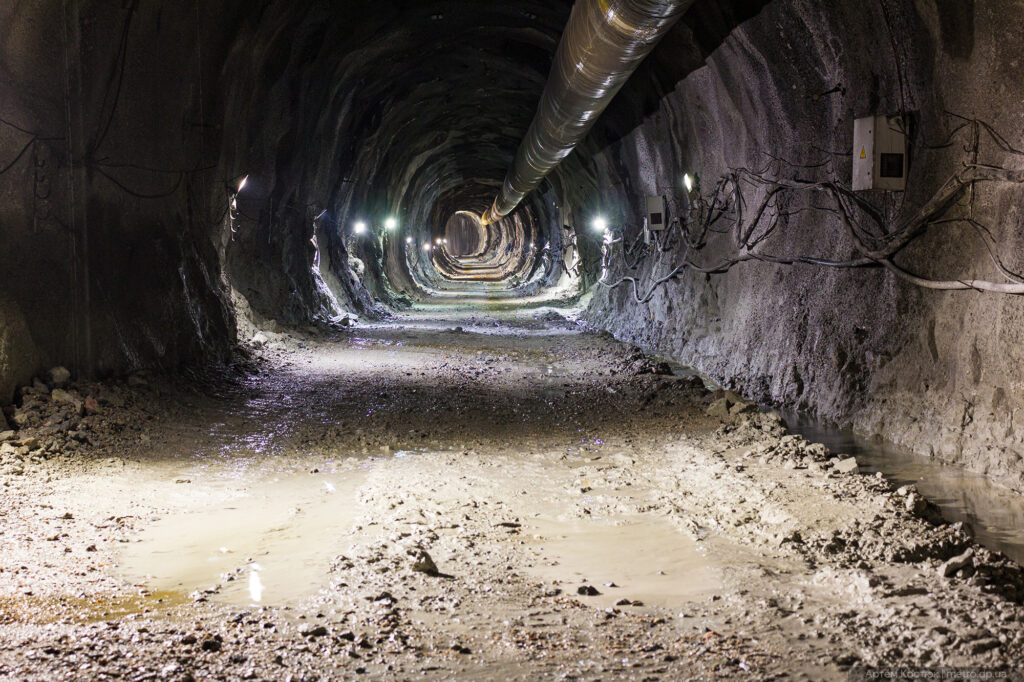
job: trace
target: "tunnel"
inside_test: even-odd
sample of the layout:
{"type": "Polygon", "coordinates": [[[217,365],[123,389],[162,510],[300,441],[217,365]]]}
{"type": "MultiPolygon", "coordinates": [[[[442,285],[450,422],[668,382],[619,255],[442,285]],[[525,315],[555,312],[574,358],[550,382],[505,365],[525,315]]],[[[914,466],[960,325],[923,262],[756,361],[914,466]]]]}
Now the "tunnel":
{"type": "Polygon", "coordinates": [[[1024,649],[1024,319],[1024,56],[1021,0],[507,0],[310,0],[306,2],[8,1],[0,5],[0,678],[21,680],[206,679],[890,679],[897,674],[1013,675],[1024,649]]]}

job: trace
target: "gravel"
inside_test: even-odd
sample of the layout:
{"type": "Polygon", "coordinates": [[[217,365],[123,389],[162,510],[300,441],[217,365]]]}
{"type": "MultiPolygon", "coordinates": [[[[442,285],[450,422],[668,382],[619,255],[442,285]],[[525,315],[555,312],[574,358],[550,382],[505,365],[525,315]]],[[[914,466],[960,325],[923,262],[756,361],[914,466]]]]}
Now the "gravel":
{"type": "Polygon", "coordinates": [[[1024,583],[1019,566],[973,543],[960,526],[936,519],[911,485],[894,491],[884,479],[860,475],[822,446],[788,434],[777,414],[749,409],[739,396],[707,392],[699,381],[667,375],[657,362],[605,336],[579,334],[563,322],[504,316],[495,326],[470,314],[452,314],[440,331],[410,313],[399,324],[355,326],[344,331],[275,333],[251,373],[170,378],[138,374],[124,382],[78,383],[70,377],[48,394],[30,385],[11,414],[18,429],[0,433],[0,503],[5,551],[0,560],[0,674],[15,679],[330,679],[360,675],[387,678],[734,678],[805,674],[816,679],[844,679],[849,667],[893,665],[996,666],[1021,656],[1024,583]],[[125,553],[163,523],[241,504],[248,496],[282,494],[301,475],[311,491],[271,526],[277,533],[326,504],[335,523],[302,540],[325,545],[329,558],[293,598],[270,598],[250,604],[232,602],[254,563],[275,560],[274,532],[260,533],[268,556],[221,554],[235,567],[210,581],[167,591],[144,576],[123,573],[125,553]],[[643,573],[686,582],[655,554],[636,557],[636,570],[605,578],[596,562],[582,576],[554,560],[558,539],[543,528],[556,521],[574,527],[666,523],[688,542],[698,544],[702,560],[720,583],[713,595],[675,597],[638,591],[643,573]],[[604,594],[591,583],[615,585],[604,594]]]}

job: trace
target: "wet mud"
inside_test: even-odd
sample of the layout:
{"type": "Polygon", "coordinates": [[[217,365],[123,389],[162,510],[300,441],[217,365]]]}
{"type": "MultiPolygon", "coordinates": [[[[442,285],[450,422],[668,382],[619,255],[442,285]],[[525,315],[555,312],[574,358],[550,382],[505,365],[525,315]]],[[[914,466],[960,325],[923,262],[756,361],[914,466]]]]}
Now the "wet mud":
{"type": "Polygon", "coordinates": [[[97,407],[65,432],[45,429],[62,414],[51,393],[31,398],[18,431],[6,437],[0,501],[5,551],[0,565],[0,678],[21,679],[386,679],[845,679],[850,669],[889,665],[1009,665],[1021,653],[1022,581],[1018,565],[974,543],[962,527],[937,518],[919,492],[851,466],[846,456],[787,433],[781,418],[683,375],[606,335],[590,335],[558,315],[440,308],[409,313],[392,322],[338,331],[271,333],[244,372],[235,376],[137,377],[130,383],[72,384],[69,390],[97,407]]]}

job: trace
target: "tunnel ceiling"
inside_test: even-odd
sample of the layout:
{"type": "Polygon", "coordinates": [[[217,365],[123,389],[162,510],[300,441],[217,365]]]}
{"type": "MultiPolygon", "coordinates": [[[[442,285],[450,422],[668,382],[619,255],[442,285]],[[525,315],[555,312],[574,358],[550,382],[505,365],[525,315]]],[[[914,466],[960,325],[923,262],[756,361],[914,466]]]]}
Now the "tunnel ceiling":
{"type": "MultiPolygon", "coordinates": [[[[572,7],[572,1],[482,3],[473,1],[405,2],[393,0],[372,3],[340,2],[284,7],[269,4],[253,16],[235,47],[236,67],[243,73],[254,54],[259,62],[248,96],[256,99],[264,88],[270,97],[284,96],[282,78],[289,77],[290,94],[303,96],[304,111],[323,138],[316,141],[331,144],[330,133],[347,133],[337,149],[342,160],[352,160],[371,140],[388,143],[378,151],[391,174],[407,169],[419,153],[432,152],[424,166],[444,178],[480,178],[500,182],[510,158],[531,121],[559,39],[572,7]]],[[[657,49],[594,130],[601,142],[616,140],[650,114],[662,96],[703,61],[735,25],[757,12],[768,0],[705,1],[697,3],[657,49]]],[[[251,107],[248,116],[252,137],[265,133],[264,109],[251,107]]]]}
{"type": "MultiPolygon", "coordinates": [[[[444,269],[421,245],[443,236],[448,221],[458,210],[481,211],[490,203],[531,121],[573,3],[569,0],[538,2],[425,1],[185,2],[70,0],[58,5],[16,0],[0,8],[0,132],[3,166],[0,251],[32,255],[0,271],[0,285],[16,302],[41,356],[93,373],[158,362],[171,367],[208,354],[225,355],[234,335],[235,292],[261,317],[292,325],[322,318],[327,309],[377,315],[444,269]],[[361,239],[351,234],[355,221],[364,221],[377,233],[388,215],[400,224],[392,238],[361,239]],[[36,286],[37,272],[57,273],[53,287],[36,286]],[[250,178],[235,207],[231,197],[243,176],[250,178]],[[316,261],[325,281],[310,270],[316,261]]],[[[504,250],[501,274],[517,281],[537,277],[542,250],[558,239],[559,211],[597,191],[593,153],[624,135],[744,17],[757,10],[761,2],[699,0],[652,55],[577,152],[563,163],[489,242],[504,250]]],[[[591,252],[581,276],[594,282],[595,244],[580,244],[591,252]]]]}
{"type": "MultiPolygon", "coordinates": [[[[405,267],[405,237],[412,236],[416,247],[437,238],[457,210],[481,211],[487,207],[532,119],[572,5],[571,1],[482,3],[474,1],[407,2],[394,1],[263,5],[243,20],[225,72],[227,165],[255,179],[242,201],[243,215],[267,224],[253,233],[300,221],[301,209],[328,210],[324,219],[333,225],[322,248],[335,249],[335,262],[346,260],[342,252],[353,252],[365,261],[379,260],[391,283],[405,290],[414,289],[405,267]],[[364,249],[347,235],[356,220],[376,226],[387,216],[395,216],[401,226],[392,242],[383,245],[386,256],[364,249]]],[[[699,2],[667,38],[597,126],[585,146],[593,151],[636,127],[666,91],[701,63],[704,55],[736,24],[765,3],[739,0],[731,3],[699,2]]],[[[502,272],[524,274],[531,264],[524,250],[534,241],[549,242],[548,227],[557,223],[558,196],[552,187],[570,184],[564,178],[542,187],[553,199],[526,203],[514,228],[522,232],[511,240],[519,257],[502,272]]],[[[242,236],[233,258],[239,281],[246,279],[247,264],[267,248],[246,246],[242,236]]],[[[376,275],[369,284],[375,297],[388,299],[376,275]]],[[[574,177],[571,184],[584,188],[589,178],[574,177]]],[[[428,259],[431,254],[413,250],[412,259],[428,259]]],[[[576,175],[588,175],[585,166],[575,165],[576,175]]],[[[437,263],[420,262],[424,270],[436,269],[437,263]]]]}

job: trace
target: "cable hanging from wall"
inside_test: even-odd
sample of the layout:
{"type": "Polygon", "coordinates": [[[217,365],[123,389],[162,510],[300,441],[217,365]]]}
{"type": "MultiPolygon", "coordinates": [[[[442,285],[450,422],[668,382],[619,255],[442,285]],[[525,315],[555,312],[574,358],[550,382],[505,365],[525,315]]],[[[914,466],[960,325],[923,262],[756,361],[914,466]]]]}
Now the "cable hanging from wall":
{"type": "MultiPolygon", "coordinates": [[[[968,290],[1024,296],[1024,276],[1005,264],[992,230],[974,216],[975,188],[984,183],[1024,185],[1024,170],[980,162],[982,139],[989,139],[1002,154],[1024,157],[1024,152],[1015,147],[989,123],[947,112],[958,124],[941,143],[926,146],[927,150],[953,147],[956,138],[968,132],[971,140],[963,147],[969,157],[916,213],[901,220],[889,219],[863,196],[837,181],[828,161],[814,164],[793,164],[771,154],[764,169],[734,168],[719,178],[714,189],[705,198],[698,187],[691,194],[692,203],[684,219],[671,222],[660,245],[654,244],[658,258],[649,269],[649,282],[645,287],[640,276],[624,275],[613,282],[599,281],[600,286],[612,289],[629,284],[636,303],[647,303],[661,286],[688,270],[709,274],[724,274],[742,262],[757,261],[789,266],[800,264],[834,268],[882,268],[919,287],[938,290],[968,290]],[[1006,282],[972,278],[937,278],[921,276],[895,259],[933,226],[965,223],[984,244],[989,260],[1006,282]],[[857,252],[857,257],[842,259],[807,254],[781,255],[765,251],[763,246],[788,225],[789,218],[805,213],[832,215],[857,252]],[[712,234],[732,234],[734,254],[711,263],[699,263],[696,256],[707,247],[712,234]],[[833,178],[826,181],[781,178],[783,168],[827,168],[833,178]],[[682,254],[667,273],[655,275],[662,267],[662,254],[681,248],[682,254]],[[750,193],[760,197],[752,209],[748,199],[750,193]],[[966,215],[950,214],[959,206],[965,209],[966,215]]],[[[631,243],[623,242],[621,263],[629,271],[635,271],[645,264],[652,248],[639,235],[631,243]]]]}

